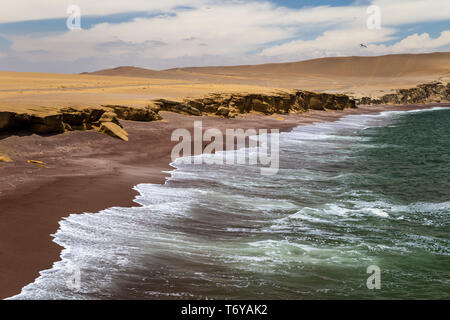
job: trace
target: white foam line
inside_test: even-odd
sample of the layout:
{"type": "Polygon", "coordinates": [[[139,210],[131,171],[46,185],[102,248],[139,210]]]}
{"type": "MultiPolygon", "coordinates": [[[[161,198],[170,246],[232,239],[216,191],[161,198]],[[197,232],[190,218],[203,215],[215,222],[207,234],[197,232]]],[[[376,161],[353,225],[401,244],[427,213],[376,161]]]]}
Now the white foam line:
{"type": "MultiPolygon", "coordinates": [[[[332,122],[318,122],[307,125],[300,125],[296,127],[290,132],[281,132],[279,137],[301,132],[301,131],[310,128],[321,129],[333,131],[340,129],[352,128],[361,129],[365,128],[349,121],[351,118],[359,118],[363,123],[373,119],[385,117],[395,114],[435,111],[436,110],[450,109],[450,107],[436,107],[425,109],[398,111],[383,111],[376,115],[348,115],[332,122]]],[[[43,281],[45,275],[59,269],[63,268],[62,266],[70,262],[70,260],[65,257],[71,252],[71,247],[64,247],[64,241],[60,244],[64,248],[61,252],[60,256],[61,260],[54,262],[52,268],[41,271],[40,276],[31,283],[22,288],[21,293],[6,299],[16,299],[25,293],[32,285],[37,285],[43,281]]],[[[169,164],[175,169],[173,170],[163,172],[172,175],[166,178],[165,185],[170,180],[174,178],[174,173],[182,169],[176,165],[178,161],[187,160],[193,160],[194,156],[188,156],[184,157],[179,157],[169,164]]],[[[143,206],[138,200],[146,195],[139,188],[140,184],[132,188],[140,193],[133,201],[143,207],[143,206]]],[[[62,219],[59,224],[60,226],[54,236],[54,242],[58,243],[56,239],[57,234],[63,232],[64,219],[62,219]]],[[[252,151],[250,149],[245,147],[237,150],[228,150],[222,151],[222,153],[246,150],[252,151]]],[[[261,138],[256,135],[248,138],[258,140],[261,138]]],[[[95,214],[101,214],[111,208],[108,208],[95,214]]],[[[320,135],[327,135],[323,133],[317,133],[320,135]]],[[[155,184],[153,186],[159,186],[161,185],[155,184]]],[[[201,157],[205,155],[197,155],[201,157]]],[[[38,292],[36,296],[40,296],[38,292]]],[[[84,213],[89,215],[90,213],[84,213]]]]}

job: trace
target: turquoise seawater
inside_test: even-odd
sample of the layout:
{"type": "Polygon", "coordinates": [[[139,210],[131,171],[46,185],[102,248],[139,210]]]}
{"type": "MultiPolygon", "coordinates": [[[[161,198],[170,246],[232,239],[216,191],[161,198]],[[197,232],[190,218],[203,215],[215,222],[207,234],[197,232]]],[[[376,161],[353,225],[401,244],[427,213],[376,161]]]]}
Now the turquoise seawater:
{"type": "Polygon", "coordinates": [[[294,299],[450,299],[450,109],[435,109],[418,112],[386,112],[379,115],[353,115],[335,122],[301,126],[280,136],[280,170],[276,176],[261,176],[259,168],[248,165],[193,165],[176,161],[173,165],[177,168],[165,185],[140,185],[135,188],[142,194],[136,200],[143,207],[131,208],[111,208],[98,213],[73,215],[62,221],[54,240],[65,247],[60,261],[50,270],[44,271],[36,282],[27,286],[17,298],[92,298],[163,299],[167,298],[294,299]],[[367,267],[377,265],[381,272],[381,288],[373,290],[367,288],[367,267]],[[73,291],[66,286],[73,265],[80,269],[80,289],[73,291]]]}

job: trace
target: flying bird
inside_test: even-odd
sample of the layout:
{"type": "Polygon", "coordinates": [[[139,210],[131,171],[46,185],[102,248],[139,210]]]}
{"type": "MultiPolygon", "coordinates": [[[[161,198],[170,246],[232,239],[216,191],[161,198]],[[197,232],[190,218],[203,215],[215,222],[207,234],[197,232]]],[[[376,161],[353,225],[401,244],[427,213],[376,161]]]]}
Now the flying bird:
{"type": "Polygon", "coordinates": [[[361,48],[368,48],[367,45],[366,45],[362,43],[360,45],[361,48]]]}

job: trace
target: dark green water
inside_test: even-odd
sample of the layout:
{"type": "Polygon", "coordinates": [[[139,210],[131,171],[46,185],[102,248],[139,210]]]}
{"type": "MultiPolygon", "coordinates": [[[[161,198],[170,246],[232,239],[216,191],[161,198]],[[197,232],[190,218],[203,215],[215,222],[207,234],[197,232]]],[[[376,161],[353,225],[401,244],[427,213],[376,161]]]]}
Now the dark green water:
{"type": "Polygon", "coordinates": [[[363,130],[357,135],[371,142],[369,146],[354,145],[355,154],[353,158],[356,172],[346,182],[351,189],[360,190],[359,196],[354,201],[380,202],[379,208],[389,214],[390,219],[386,221],[376,219],[372,222],[374,235],[365,235],[366,239],[373,237],[372,244],[383,248],[371,254],[383,270],[383,289],[376,293],[376,297],[415,298],[450,298],[450,263],[449,252],[450,226],[449,222],[450,212],[450,109],[423,112],[415,112],[395,116],[390,125],[363,130]]]}
{"type": "Polygon", "coordinates": [[[369,139],[373,146],[356,152],[357,170],[363,180],[354,187],[361,188],[368,188],[379,195],[397,204],[408,204],[412,202],[445,202],[450,200],[450,111],[446,109],[426,112],[415,112],[396,117],[392,125],[363,130],[359,135],[369,139]]]}
{"type": "Polygon", "coordinates": [[[174,164],[177,168],[164,186],[147,184],[138,186],[140,208],[112,208],[96,214],[73,215],[63,222],[54,240],[65,247],[62,258],[51,270],[45,271],[37,281],[24,289],[19,298],[99,298],[182,299],[186,298],[287,299],[450,299],[450,109],[411,113],[395,112],[372,116],[350,116],[336,122],[299,127],[280,136],[280,172],[274,176],[262,176],[259,169],[248,165],[189,165],[177,160],[174,164]],[[72,263],[80,267],[83,285],[78,293],[66,289],[67,266],[72,263]],[[367,287],[367,267],[377,265],[381,271],[381,288],[372,290],[367,287]]]}

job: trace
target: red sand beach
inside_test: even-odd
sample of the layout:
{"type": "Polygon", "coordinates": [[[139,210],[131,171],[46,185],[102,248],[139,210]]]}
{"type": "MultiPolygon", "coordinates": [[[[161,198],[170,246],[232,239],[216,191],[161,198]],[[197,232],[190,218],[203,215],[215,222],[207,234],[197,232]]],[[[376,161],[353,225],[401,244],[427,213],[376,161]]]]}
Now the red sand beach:
{"type": "Polygon", "coordinates": [[[61,248],[53,242],[51,235],[57,231],[59,221],[70,214],[88,212],[97,212],[107,207],[118,206],[130,207],[136,205],[132,199],[138,194],[131,188],[140,183],[164,183],[167,174],[162,171],[170,170],[170,153],[176,142],[171,142],[170,137],[173,130],[179,128],[192,129],[195,120],[203,120],[203,129],[218,128],[223,131],[227,128],[279,129],[285,132],[296,126],[322,121],[334,121],[346,115],[377,113],[388,110],[407,110],[429,108],[437,105],[410,105],[408,106],[361,106],[360,108],[334,112],[312,111],[302,115],[283,115],[265,116],[252,114],[232,119],[213,117],[192,117],[164,112],[162,117],[166,120],[155,122],[123,122],[124,127],[129,134],[130,139],[127,143],[93,131],[85,132],[69,132],[63,134],[43,137],[36,135],[16,135],[3,138],[0,142],[0,148],[10,150],[9,154],[16,162],[0,164],[0,213],[1,217],[0,232],[0,298],[6,298],[19,293],[22,287],[34,281],[39,275],[39,271],[50,268],[55,261],[59,260],[61,248]],[[26,162],[31,159],[45,162],[44,168],[26,162]]]}

